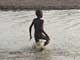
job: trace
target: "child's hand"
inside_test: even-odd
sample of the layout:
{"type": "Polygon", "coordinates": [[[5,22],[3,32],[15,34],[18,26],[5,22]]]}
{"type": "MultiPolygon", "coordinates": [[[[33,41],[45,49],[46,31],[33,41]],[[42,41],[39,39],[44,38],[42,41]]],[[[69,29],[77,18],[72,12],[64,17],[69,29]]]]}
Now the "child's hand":
{"type": "Polygon", "coordinates": [[[48,35],[48,40],[50,40],[49,36],[48,35]]]}
{"type": "Polygon", "coordinates": [[[49,36],[47,34],[47,39],[50,40],[49,36]]]}

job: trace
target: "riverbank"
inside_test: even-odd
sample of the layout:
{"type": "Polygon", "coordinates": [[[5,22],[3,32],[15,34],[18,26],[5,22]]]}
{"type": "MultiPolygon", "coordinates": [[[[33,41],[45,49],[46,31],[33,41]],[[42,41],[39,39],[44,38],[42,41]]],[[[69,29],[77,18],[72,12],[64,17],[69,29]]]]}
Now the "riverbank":
{"type": "Polygon", "coordinates": [[[54,10],[52,9],[57,10],[70,9],[80,9],[80,4],[79,0],[74,1],[76,0],[68,0],[70,1],[66,0],[68,1],[62,0],[39,0],[41,1],[37,0],[0,0],[0,10],[32,10],[39,9],[50,10],[54,10]]]}

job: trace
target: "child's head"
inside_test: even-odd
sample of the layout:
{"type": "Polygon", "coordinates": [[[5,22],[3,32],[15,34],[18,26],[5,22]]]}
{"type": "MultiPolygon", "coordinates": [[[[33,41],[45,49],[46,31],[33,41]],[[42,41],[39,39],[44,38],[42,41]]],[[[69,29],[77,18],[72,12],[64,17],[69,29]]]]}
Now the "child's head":
{"type": "Polygon", "coordinates": [[[42,18],[43,16],[43,14],[41,10],[36,10],[36,15],[38,18],[42,18]]]}

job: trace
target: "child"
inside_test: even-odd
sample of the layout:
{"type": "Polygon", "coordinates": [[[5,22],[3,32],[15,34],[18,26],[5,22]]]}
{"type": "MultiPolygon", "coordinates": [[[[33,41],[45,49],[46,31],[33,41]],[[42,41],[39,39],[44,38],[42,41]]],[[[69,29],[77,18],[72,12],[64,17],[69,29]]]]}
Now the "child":
{"type": "Polygon", "coordinates": [[[45,32],[43,28],[44,20],[40,18],[44,17],[43,16],[43,14],[41,10],[36,10],[36,14],[37,18],[33,19],[33,21],[31,25],[30,26],[29,31],[30,35],[30,39],[32,39],[31,30],[33,25],[34,25],[35,33],[34,32],[35,42],[38,43],[40,39],[43,39],[47,41],[44,43],[44,47],[45,46],[49,43],[50,38],[49,37],[45,32]]]}

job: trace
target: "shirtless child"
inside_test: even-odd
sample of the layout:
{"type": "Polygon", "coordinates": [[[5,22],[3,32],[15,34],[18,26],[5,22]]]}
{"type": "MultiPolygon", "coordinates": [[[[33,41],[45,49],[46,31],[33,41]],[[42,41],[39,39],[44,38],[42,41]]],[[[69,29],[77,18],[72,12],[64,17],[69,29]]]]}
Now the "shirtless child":
{"type": "Polygon", "coordinates": [[[43,16],[43,14],[41,10],[36,10],[36,14],[37,18],[34,18],[32,24],[30,26],[29,31],[30,35],[30,39],[32,39],[31,30],[33,25],[34,25],[35,33],[34,34],[35,42],[38,43],[40,39],[46,40],[46,42],[44,44],[45,47],[49,42],[50,38],[49,37],[44,30],[43,26],[44,22],[44,20],[40,18],[44,17],[43,16]]]}

